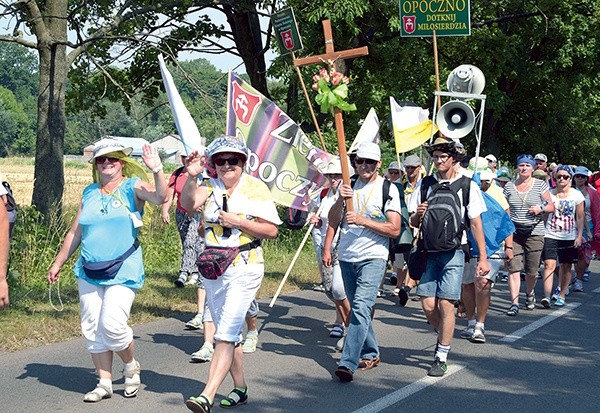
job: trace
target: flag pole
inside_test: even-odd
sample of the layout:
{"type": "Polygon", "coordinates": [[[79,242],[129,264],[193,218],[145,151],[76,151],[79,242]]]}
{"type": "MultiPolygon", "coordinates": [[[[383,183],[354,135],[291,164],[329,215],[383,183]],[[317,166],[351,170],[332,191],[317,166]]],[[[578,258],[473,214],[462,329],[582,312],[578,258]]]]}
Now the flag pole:
{"type": "MultiPolygon", "coordinates": [[[[323,149],[324,151],[328,151],[327,150],[320,128],[317,121],[311,101],[309,96],[302,76],[299,67],[294,64],[298,77],[300,81],[305,98],[307,102],[310,113],[318,135],[323,149]]],[[[296,61],[296,57],[294,52],[292,52],[292,58],[294,63],[296,61]]]]}
{"type": "MultiPolygon", "coordinates": [[[[307,231],[289,266],[278,288],[269,305],[270,308],[272,308],[279,295],[280,294],[285,283],[287,279],[290,274],[292,269],[304,246],[311,232],[314,227],[314,224],[310,224],[307,231]]],[[[315,215],[319,216],[322,209],[324,205],[321,203],[315,215]]]]}
{"type": "Polygon", "coordinates": [[[230,68],[228,72],[227,94],[226,116],[226,130],[225,134],[228,134],[230,125],[230,109],[231,105],[228,103],[230,103],[231,93],[231,88],[232,72],[230,68]]]}

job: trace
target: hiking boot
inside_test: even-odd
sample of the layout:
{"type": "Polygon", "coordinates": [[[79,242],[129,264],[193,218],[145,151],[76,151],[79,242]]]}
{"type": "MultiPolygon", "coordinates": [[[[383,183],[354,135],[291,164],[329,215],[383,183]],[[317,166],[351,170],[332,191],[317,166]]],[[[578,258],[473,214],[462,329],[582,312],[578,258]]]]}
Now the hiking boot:
{"type": "Polygon", "coordinates": [[[246,338],[242,346],[242,349],[243,353],[252,353],[256,351],[256,349],[258,341],[258,333],[256,332],[254,333],[247,333],[246,338]]]}
{"type": "Polygon", "coordinates": [[[212,345],[208,343],[204,343],[202,347],[191,355],[191,361],[194,362],[209,362],[211,361],[214,354],[214,349],[212,345]]]}
{"type": "Polygon", "coordinates": [[[194,317],[185,324],[185,329],[190,330],[198,330],[203,328],[203,324],[202,320],[203,316],[203,313],[197,313],[194,317]]]}
{"type": "Polygon", "coordinates": [[[444,362],[440,361],[440,359],[436,357],[430,368],[427,373],[428,376],[435,377],[442,377],[447,371],[447,364],[444,362]]]}
{"type": "Polygon", "coordinates": [[[482,343],[482,344],[486,342],[486,339],[484,333],[484,328],[476,327],[470,339],[471,342],[476,343],[482,343]]]}
{"type": "Polygon", "coordinates": [[[179,288],[183,288],[184,287],[187,280],[187,274],[182,272],[179,276],[174,282],[175,286],[179,288]]]}
{"type": "Polygon", "coordinates": [[[466,339],[470,340],[472,338],[474,331],[474,326],[469,326],[463,330],[460,335],[460,337],[466,339]]]}
{"type": "Polygon", "coordinates": [[[572,290],[575,292],[583,292],[583,284],[582,280],[578,279],[576,279],[573,284],[572,290]]]}
{"type": "Polygon", "coordinates": [[[529,293],[526,297],[526,308],[527,310],[531,310],[535,309],[536,299],[535,300],[535,295],[532,293],[530,296],[529,293]]]}

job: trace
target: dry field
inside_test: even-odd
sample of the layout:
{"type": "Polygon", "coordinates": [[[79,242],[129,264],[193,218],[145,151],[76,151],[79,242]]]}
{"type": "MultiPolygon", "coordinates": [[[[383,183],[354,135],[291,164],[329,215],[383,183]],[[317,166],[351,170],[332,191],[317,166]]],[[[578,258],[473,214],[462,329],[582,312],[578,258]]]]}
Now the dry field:
{"type": "MultiPolygon", "coordinates": [[[[16,201],[20,205],[30,205],[32,196],[34,179],[34,162],[33,158],[0,158],[0,172],[4,180],[8,181],[13,191],[16,201]]],[[[81,199],[81,195],[83,188],[92,182],[92,166],[85,162],[77,163],[74,161],[67,161],[65,168],[65,182],[63,200],[64,205],[78,205],[81,199]]]]}

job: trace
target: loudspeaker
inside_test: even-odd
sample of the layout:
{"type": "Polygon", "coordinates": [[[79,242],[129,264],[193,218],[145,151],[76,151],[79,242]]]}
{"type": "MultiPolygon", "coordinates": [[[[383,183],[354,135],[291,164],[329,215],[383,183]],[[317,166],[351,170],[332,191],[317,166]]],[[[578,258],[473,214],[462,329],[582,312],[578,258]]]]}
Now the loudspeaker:
{"type": "Polygon", "coordinates": [[[456,92],[474,94],[481,94],[485,86],[485,77],[482,71],[475,66],[467,64],[459,66],[452,71],[448,77],[447,82],[447,87],[450,92],[456,92]]]}
{"type": "Polygon", "coordinates": [[[472,108],[467,104],[461,101],[453,100],[443,105],[439,110],[436,116],[436,123],[441,133],[450,138],[457,139],[465,136],[471,132],[475,124],[475,114],[472,108]]]}

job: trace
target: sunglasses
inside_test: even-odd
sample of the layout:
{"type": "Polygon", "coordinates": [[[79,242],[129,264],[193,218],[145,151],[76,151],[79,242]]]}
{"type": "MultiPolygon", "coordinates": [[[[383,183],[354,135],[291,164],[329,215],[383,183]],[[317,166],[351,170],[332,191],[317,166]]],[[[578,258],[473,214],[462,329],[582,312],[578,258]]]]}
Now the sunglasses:
{"type": "Polygon", "coordinates": [[[355,162],[357,165],[361,165],[364,163],[366,163],[368,165],[372,165],[378,162],[378,161],[371,159],[360,159],[356,158],[355,161],[355,162]]]}
{"type": "Polygon", "coordinates": [[[391,175],[397,175],[401,172],[398,171],[394,171],[390,170],[387,172],[391,175]]]}
{"type": "Polygon", "coordinates": [[[574,178],[586,179],[588,177],[585,175],[574,175],[574,178]]]}
{"type": "Polygon", "coordinates": [[[555,176],[556,180],[569,180],[570,178],[570,176],[568,175],[557,175],[555,176]]]}
{"type": "Polygon", "coordinates": [[[119,159],[114,157],[103,156],[99,156],[95,158],[95,163],[98,164],[103,164],[107,159],[110,163],[114,163],[119,161],[119,159]]]}
{"type": "Polygon", "coordinates": [[[218,166],[224,166],[226,162],[229,166],[237,166],[240,162],[240,158],[236,157],[224,158],[218,158],[214,159],[214,163],[218,166]]]}

